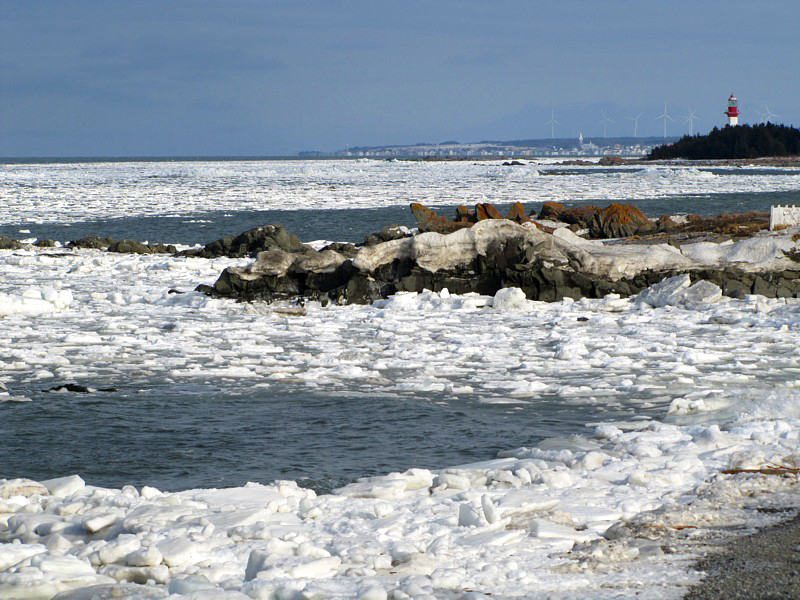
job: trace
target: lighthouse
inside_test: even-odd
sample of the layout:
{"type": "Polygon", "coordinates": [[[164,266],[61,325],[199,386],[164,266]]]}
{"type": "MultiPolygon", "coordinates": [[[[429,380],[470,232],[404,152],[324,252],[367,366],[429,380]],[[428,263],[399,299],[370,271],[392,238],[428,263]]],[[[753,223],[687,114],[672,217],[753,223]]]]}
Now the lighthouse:
{"type": "Polygon", "coordinates": [[[733,126],[738,125],[739,112],[737,99],[732,93],[728,99],[726,112],[724,113],[728,118],[728,125],[733,126]]]}

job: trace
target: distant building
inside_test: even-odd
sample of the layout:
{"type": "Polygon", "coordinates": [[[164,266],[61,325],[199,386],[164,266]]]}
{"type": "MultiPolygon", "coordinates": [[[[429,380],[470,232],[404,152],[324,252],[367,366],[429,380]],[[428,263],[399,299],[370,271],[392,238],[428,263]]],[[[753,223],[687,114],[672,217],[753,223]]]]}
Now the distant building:
{"type": "Polygon", "coordinates": [[[738,119],[740,115],[738,107],[738,101],[735,95],[731,94],[728,99],[726,112],[724,113],[728,118],[728,126],[734,126],[738,125],[738,119]]]}

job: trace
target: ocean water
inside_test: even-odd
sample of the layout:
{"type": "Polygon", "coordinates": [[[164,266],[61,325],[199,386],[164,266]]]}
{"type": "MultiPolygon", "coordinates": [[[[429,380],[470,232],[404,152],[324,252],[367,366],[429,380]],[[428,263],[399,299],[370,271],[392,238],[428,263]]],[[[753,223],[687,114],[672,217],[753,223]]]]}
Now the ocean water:
{"type": "MultiPolygon", "coordinates": [[[[586,418],[617,420],[632,417],[636,411],[617,408],[582,407],[564,403],[554,396],[524,407],[481,402],[470,398],[457,399],[438,393],[403,395],[350,391],[316,391],[285,385],[254,393],[222,385],[156,385],[135,389],[123,384],[116,393],[50,394],[16,385],[14,389],[27,394],[33,402],[0,404],[0,436],[2,440],[0,477],[25,476],[39,481],[76,472],[89,482],[107,487],[151,485],[164,490],[242,486],[249,481],[268,483],[276,479],[291,479],[324,493],[361,477],[400,471],[413,467],[430,468],[483,460],[511,447],[530,446],[548,438],[586,432],[586,418]]],[[[637,412],[656,415],[653,409],[637,412]]]]}

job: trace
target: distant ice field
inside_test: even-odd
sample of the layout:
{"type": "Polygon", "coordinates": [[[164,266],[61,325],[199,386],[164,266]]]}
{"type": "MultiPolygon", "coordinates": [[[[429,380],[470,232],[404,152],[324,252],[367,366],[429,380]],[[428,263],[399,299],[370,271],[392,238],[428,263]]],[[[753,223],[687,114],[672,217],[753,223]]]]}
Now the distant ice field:
{"type": "Polygon", "coordinates": [[[19,238],[28,236],[66,241],[92,234],[170,243],[203,243],[267,223],[281,222],[305,241],[324,239],[358,240],[385,224],[415,225],[407,205],[419,201],[450,215],[455,205],[490,201],[502,207],[521,200],[529,211],[539,209],[545,200],[572,204],[628,202],[638,205],[649,215],[697,213],[708,214],[768,209],[771,204],[797,203],[800,186],[800,170],[767,168],[701,168],[669,166],[609,168],[557,166],[549,163],[509,167],[497,162],[417,162],[361,161],[220,161],[12,164],[0,165],[0,234],[19,238]]]}

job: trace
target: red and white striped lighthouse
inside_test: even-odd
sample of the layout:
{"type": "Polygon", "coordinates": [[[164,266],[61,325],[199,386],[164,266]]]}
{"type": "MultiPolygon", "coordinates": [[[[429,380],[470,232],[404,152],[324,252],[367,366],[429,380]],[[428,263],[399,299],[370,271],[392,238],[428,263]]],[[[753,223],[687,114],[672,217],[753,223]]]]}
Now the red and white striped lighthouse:
{"type": "Polygon", "coordinates": [[[724,114],[728,117],[728,125],[733,126],[738,125],[739,112],[737,99],[732,93],[728,99],[728,103],[727,110],[724,114]]]}

